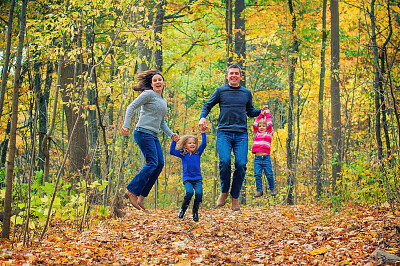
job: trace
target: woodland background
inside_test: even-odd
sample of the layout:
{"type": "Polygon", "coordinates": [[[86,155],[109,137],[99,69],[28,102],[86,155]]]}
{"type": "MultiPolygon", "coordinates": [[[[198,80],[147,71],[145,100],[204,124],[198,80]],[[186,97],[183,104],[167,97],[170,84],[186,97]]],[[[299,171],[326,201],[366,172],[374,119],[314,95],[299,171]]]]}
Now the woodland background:
{"type": "MultiPolygon", "coordinates": [[[[53,219],[68,220],[81,231],[93,214],[120,216],[121,197],[125,184],[140,170],[143,160],[131,133],[128,138],[121,135],[120,130],[126,106],[138,95],[131,90],[137,73],[149,69],[158,69],[163,73],[167,83],[164,94],[169,106],[167,123],[175,133],[201,135],[197,126],[202,106],[217,87],[225,83],[224,75],[227,64],[238,63],[243,67],[245,75],[243,85],[252,91],[255,108],[268,104],[272,113],[274,132],[271,155],[278,194],[276,198],[254,199],[253,157],[250,151],[246,179],[241,195],[241,206],[254,206],[268,204],[301,204],[314,203],[337,210],[348,203],[374,205],[388,203],[392,212],[397,212],[400,198],[399,181],[399,103],[400,95],[399,70],[400,2],[396,0],[345,1],[217,0],[153,1],[77,0],[55,1],[2,0],[0,6],[0,52],[2,76],[0,106],[0,176],[2,217],[2,238],[8,238],[12,232],[17,239],[43,238],[49,223],[51,209],[53,219]]],[[[165,168],[146,202],[148,208],[178,208],[185,192],[181,182],[181,161],[168,155],[171,140],[163,133],[160,138],[165,153],[165,168]]],[[[204,194],[203,208],[213,208],[219,192],[218,159],[215,146],[218,112],[217,106],[209,116],[208,145],[202,159],[204,194]]],[[[251,126],[253,119],[249,118],[249,152],[251,148],[253,134],[251,126]]]]}

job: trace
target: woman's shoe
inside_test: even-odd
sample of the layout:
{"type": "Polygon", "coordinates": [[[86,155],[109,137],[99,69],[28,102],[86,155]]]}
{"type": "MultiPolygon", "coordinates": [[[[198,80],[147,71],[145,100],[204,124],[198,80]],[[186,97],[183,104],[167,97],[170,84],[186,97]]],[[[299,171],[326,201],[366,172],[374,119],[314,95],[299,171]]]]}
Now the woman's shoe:
{"type": "Polygon", "coordinates": [[[124,195],[125,198],[129,200],[134,207],[139,210],[141,210],[141,208],[138,204],[138,197],[134,194],[128,190],[127,190],[124,195]]]}

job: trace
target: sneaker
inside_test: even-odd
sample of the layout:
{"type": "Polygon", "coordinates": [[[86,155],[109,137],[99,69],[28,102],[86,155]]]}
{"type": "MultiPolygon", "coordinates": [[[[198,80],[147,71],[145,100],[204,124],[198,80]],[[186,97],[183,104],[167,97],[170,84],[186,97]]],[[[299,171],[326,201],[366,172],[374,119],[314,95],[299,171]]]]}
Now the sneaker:
{"type": "Polygon", "coordinates": [[[271,192],[271,196],[276,196],[277,194],[277,193],[275,189],[271,189],[270,194],[271,192]]]}
{"type": "Polygon", "coordinates": [[[255,195],[255,197],[259,197],[263,196],[263,191],[257,191],[255,195]]]}

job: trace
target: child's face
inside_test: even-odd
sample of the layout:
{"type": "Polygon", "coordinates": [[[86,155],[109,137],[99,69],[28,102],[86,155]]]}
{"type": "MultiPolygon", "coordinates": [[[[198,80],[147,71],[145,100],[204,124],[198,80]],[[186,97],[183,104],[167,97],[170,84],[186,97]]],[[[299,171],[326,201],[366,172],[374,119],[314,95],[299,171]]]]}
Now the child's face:
{"type": "Polygon", "coordinates": [[[194,138],[189,138],[184,146],[190,153],[194,152],[194,151],[197,147],[197,146],[196,142],[194,138]]]}
{"type": "Polygon", "coordinates": [[[266,132],[266,124],[264,123],[259,123],[258,126],[258,130],[261,134],[262,133],[266,132]]]}

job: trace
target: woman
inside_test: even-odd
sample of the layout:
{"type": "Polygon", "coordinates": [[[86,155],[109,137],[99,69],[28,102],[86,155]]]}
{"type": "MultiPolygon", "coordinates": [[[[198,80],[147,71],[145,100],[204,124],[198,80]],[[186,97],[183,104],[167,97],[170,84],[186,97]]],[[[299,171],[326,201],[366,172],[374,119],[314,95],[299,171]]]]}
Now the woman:
{"type": "Polygon", "coordinates": [[[146,211],[144,204],[144,200],[148,195],[162,170],[164,164],[164,160],[161,146],[157,136],[161,128],[172,140],[179,141],[179,136],[171,131],[165,122],[165,116],[167,113],[167,101],[162,95],[165,83],[162,74],[153,70],[149,70],[140,73],[137,78],[138,82],[133,89],[136,91],[141,91],[140,95],[127,107],[124,123],[121,131],[123,135],[128,135],[132,116],[134,111],[141,106],[139,118],[134,133],[134,138],[140,149],[144,155],[146,163],[139,173],[133,178],[126,188],[125,198],[129,199],[132,205],[139,210],[146,211]]]}

